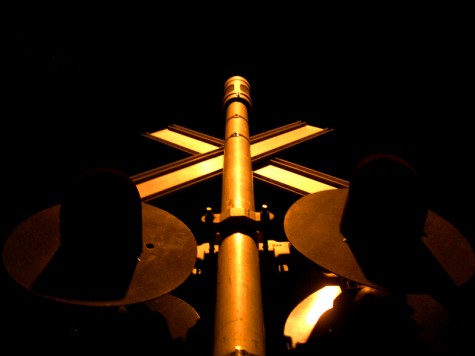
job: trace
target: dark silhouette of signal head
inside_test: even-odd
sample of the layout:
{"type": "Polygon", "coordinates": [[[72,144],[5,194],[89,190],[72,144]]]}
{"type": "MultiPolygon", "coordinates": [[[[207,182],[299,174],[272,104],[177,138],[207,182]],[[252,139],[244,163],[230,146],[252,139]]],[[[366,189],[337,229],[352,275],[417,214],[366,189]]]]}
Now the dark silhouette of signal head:
{"type": "Polygon", "coordinates": [[[111,262],[117,261],[122,264],[124,260],[132,260],[138,258],[142,251],[142,213],[141,200],[137,188],[128,176],[116,169],[101,168],[90,171],[82,175],[69,187],[62,200],[60,213],[61,245],[68,253],[84,256],[84,263],[104,261],[111,262]]]}
{"type": "Polygon", "coordinates": [[[421,238],[428,212],[428,208],[422,180],[413,167],[401,158],[386,154],[374,154],[363,159],[354,169],[349,185],[348,194],[340,226],[342,234],[351,242],[357,244],[398,245],[410,243],[421,238]]]}

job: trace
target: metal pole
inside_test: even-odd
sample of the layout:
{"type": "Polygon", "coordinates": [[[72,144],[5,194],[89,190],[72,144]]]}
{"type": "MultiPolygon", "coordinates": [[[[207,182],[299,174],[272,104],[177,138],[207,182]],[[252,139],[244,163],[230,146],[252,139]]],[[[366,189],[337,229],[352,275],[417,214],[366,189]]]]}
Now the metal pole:
{"type": "Polygon", "coordinates": [[[227,233],[220,243],[217,266],[217,284],[214,335],[214,356],[233,355],[265,355],[265,337],[261,290],[258,246],[249,227],[255,215],[254,197],[248,114],[252,106],[249,81],[239,76],[235,76],[228,79],[225,83],[224,107],[226,120],[221,209],[222,222],[226,224],[227,233]]]}

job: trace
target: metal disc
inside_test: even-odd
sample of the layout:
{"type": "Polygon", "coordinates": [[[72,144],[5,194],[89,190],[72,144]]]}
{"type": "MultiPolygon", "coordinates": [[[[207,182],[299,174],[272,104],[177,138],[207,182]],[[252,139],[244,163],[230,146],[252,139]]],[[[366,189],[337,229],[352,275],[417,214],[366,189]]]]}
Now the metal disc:
{"type": "MultiPolygon", "coordinates": [[[[119,276],[110,276],[120,284],[114,294],[83,293],[83,289],[77,287],[88,287],[88,280],[96,279],[96,275],[100,275],[101,271],[87,272],[87,268],[74,268],[74,272],[69,274],[73,269],[66,256],[61,252],[60,225],[59,220],[60,204],[43,210],[27,219],[14,230],[3,247],[3,260],[7,271],[16,282],[32,292],[61,302],[82,305],[105,306],[120,306],[148,301],[166,294],[182,284],[191,273],[196,261],[197,251],[196,241],[190,229],[180,220],[168,212],[148,204],[142,203],[142,220],[143,250],[136,264],[128,271],[118,271],[119,276]]],[[[87,255],[83,261],[78,262],[87,265],[87,255]]],[[[103,281],[106,286],[108,281],[105,277],[103,281]]]]}
{"type": "MultiPolygon", "coordinates": [[[[285,234],[294,248],[318,265],[340,276],[367,286],[388,289],[400,289],[407,293],[425,293],[435,289],[461,285],[470,279],[475,269],[475,256],[470,244],[455,227],[430,210],[425,224],[424,233],[419,242],[407,248],[400,248],[396,240],[393,246],[401,251],[387,275],[386,279],[373,279],[372,274],[384,275],[384,266],[367,264],[368,258],[353,247],[340,232],[340,223],[348,191],[347,187],[314,193],[303,197],[296,201],[287,212],[284,221],[285,234]]],[[[382,250],[378,252],[383,258],[378,259],[384,261],[386,251],[382,250]]],[[[384,231],[380,236],[384,240],[384,231]]]]}

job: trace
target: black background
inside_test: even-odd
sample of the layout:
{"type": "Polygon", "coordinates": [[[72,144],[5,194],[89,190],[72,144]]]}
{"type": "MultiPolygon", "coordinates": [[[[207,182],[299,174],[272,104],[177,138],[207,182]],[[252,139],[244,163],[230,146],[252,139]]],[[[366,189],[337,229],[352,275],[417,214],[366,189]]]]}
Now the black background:
{"type": "Polygon", "coordinates": [[[472,168],[472,63],[470,25],[467,9],[437,7],[379,8],[267,7],[259,9],[234,4],[232,9],[179,5],[175,8],[156,6],[61,4],[26,4],[16,6],[11,13],[4,50],[2,136],[2,243],[16,225],[35,212],[58,201],[64,185],[83,171],[97,166],[115,166],[131,175],[180,157],[160,157],[162,153],[152,145],[136,142],[141,133],[159,130],[171,124],[178,124],[220,138],[224,135],[222,104],[224,82],[231,76],[240,75],[249,80],[254,104],[250,123],[251,135],[300,120],[316,126],[336,129],[313,145],[307,143],[284,154],[285,158],[347,180],[353,167],[364,156],[377,152],[393,153],[407,160],[423,175],[429,189],[431,208],[457,226],[474,245],[472,168]]]}

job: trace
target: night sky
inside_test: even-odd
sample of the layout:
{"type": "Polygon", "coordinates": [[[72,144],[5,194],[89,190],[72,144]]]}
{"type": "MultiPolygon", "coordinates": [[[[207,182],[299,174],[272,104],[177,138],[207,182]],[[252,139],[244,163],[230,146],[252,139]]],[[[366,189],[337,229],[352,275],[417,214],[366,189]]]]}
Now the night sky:
{"type": "Polygon", "coordinates": [[[473,110],[469,104],[470,62],[466,19],[462,10],[440,8],[381,9],[373,13],[367,8],[321,9],[274,8],[262,13],[248,8],[222,12],[222,16],[200,15],[199,9],[156,9],[152,7],[129,6],[45,5],[21,4],[14,10],[8,33],[6,52],[3,128],[4,166],[8,185],[19,183],[22,191],[7,189],[15,203],[37,195],[41,184],[54,185],[63,172],[70,174],[90,160],[99,165],[126,153],[126,142],[130,137],[177,124],[221,138],[224,133],[222,102],[224,81],[233,75],[241,75],[250,81],[254,105],[250,125],[251,135],[299,120],[316,126],[334,128],[339,137],[325,153],[341,177],[347,179],[352,165],[369,152],[384,151],[401,155],[428,177],[436,205],[449,204],[456,216],[469,215],[471,185],[467,180],[471,159],[470,117],[473,110]]]}

